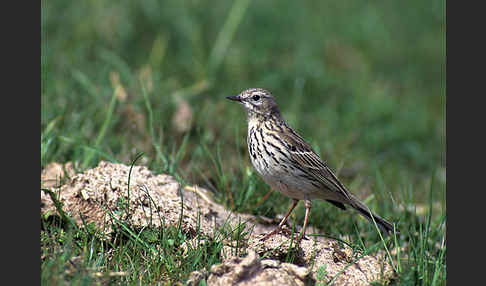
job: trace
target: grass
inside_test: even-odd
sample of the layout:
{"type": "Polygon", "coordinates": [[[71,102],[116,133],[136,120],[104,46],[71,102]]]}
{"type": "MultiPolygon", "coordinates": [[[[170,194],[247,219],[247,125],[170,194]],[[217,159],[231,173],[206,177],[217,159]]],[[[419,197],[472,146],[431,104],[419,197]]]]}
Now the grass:
{"type": "MultiPolygon", "coordinates": [[[[95,166],[101,160],[131,164],[141,151],[145,154],[137,161],[157,173],[169,173],[183,183],[198,184],[212,191],[216,199],[232,210],[273,217],[286,211],[289,200],[266,186],[252,168],[247,155],[245,115],[241,108],[223,98],[250,87],[265,87],[273,92],[288,123],[308,140],[346,185],[375,212],[398,223],[403,236],[383,241],[372,224],[348,212],[343,212],[324,202],[314,202],[309,224],[365,253],[387,248],[398,274],[395,285],[446,285],[445,141],[445,1],[370,2],[348,1],[323,1],[304,3],[292,1],[226,1],[215,4],[209,1],[91,1],[71,2],[52,0],[42,2],[41,65],[41,168],[52,162],[79,161],[81,171],[95,166]]],[[[117,222],[119,232],[113,241],[102,241],[94,227],[76,228],[66,219],[41,217],[41,284],[46,285],[69,284],[183,284],[191,271],[209,267],[220,261],[221,238],[215,237],[186,255],[181,247],[188,238],[177,228],[134,230],[123,222],[117,222]]],[[[305,209],[299,204],[292,219],[301,226],[305,209]]]]}

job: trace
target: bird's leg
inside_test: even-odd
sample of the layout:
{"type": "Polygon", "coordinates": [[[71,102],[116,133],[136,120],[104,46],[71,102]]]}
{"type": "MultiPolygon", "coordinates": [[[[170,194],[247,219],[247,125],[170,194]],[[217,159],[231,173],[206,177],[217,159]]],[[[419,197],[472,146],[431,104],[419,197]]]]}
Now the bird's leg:
{"type": "Polygon", "coordinates": [[[304,221],[303,228],[300,235],[299,234],[298,241],[300,241],[304,236],[305,238],[305,234],[308,221],[311,207],[311,201],[309,200],[305,200],[305,208],[306,208],[304,221]]]}
{"type": "Polygon", "coordinates": [[[262,239],[263,240],[265,240],[271,236],[279,232],[279,231],[285,223],[293,210],[296,206],[299,200],[295,199],[293,199],[292,202],[292,204],[290,208],[285,216],[276,228],[272,231],[265,235],[262,239]]]}

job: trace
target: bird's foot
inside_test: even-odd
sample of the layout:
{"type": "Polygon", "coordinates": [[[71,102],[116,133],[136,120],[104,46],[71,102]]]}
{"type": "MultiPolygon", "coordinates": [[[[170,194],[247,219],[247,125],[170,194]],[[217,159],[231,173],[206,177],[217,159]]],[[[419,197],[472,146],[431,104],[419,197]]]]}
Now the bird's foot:
{"type": "Polygon", "coordinates": [[[296,243],[300,243],[300,241],[304,239],[304,240],[308,240],[311,239],[304,234],[304,235],[301,234],[303,233],[297,235],[297,234],[294,235],[294,239],[298,242],[296,243]]]}
{"type": "Polygon", "coordinates": [[[259,240],[264,241],[266,240],[270,237],[278,233],[281,229],[282,228],[278,227],[276,228],[272,231],[268,233],[259,240]]]}
{"type": "Polygon", "coordinates": [[[293,232],[289,229],[285,227],[277,227],[272,231],[263,236],[260,240],[263,241],[267,240],[270,237],[280,232],[285,236],[291,238],[300,243],[300,242],[302,239],[309,240],[309,236],[308,238],[305,234],[303,236],[302,233],[298,234],[293,232]]]}

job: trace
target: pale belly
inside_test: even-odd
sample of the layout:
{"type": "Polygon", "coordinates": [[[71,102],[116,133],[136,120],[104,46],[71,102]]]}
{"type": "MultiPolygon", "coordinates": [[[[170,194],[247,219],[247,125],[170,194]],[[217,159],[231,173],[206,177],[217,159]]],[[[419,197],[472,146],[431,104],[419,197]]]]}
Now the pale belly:
{"type": "Polygon", "coordinates": [[[284,195],[294,199],[303,200],[307,199],[320,198],[325,199],[325,191],[309,183],[305,180],[302,180],[298,178],[299,171],[293,173],[283,170],[277,171],[273,168],[266,166],[260,162],[251,158],[252,163],[257,172],[268,185],[273,189],[278,191],[284,195]]]}
{"type": "Polygon", "coordinates": [[[308,200],[316,198],[325,199],[332,199],[333,192],[329,192],[317,183],[312,184],[309,180],[304,178],[306,174],[294,167],[288,162],[289,158],[281,154],[280,150],[270,144],[263,145],[264,139],[260,131],[253,131],[258,129],[250,126],[248,134],[248,148],[252,164],[258,173],[267,184],[273,189],[278,191],[288,197],[300,200],[308,200]],[[254,143],[251,145],[250,136],[254,143]],[[263,161],[261,156],[265,156],[263,161]]]}

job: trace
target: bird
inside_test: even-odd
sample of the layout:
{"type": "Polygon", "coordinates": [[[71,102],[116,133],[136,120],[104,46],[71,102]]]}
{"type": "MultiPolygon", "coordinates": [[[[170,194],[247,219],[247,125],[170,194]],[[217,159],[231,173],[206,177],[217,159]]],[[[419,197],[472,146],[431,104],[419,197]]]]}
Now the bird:
{"type": "Polygon", "coordinates": [[[343,185],[329,167],[303,138],[286,123],[281,114],[274,96],[268,90],[261,88],[249,88],[236,95],[225,97],[243,105],[247,116],[247,145],[251,163],[261,177],[271,188],[292,199],[291,205],[285,216],[274,230],[266,234],[262,239],[264,240],[279,232],[300,200],[305,202],[305,215],[302,229],[298,237],[299,242],[305,234],[313,199],[320,199],[326,201],[343,210],[349,206],[378,226],[386,234],[399,233],[392,223],[375,214],[343,185]]]}

